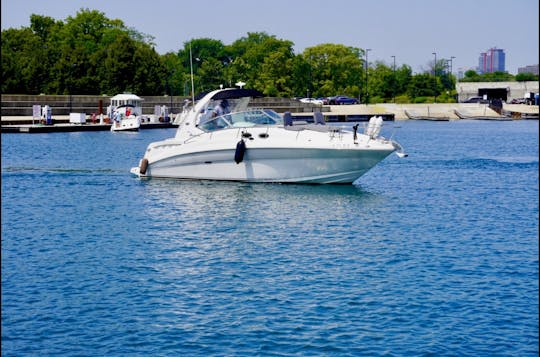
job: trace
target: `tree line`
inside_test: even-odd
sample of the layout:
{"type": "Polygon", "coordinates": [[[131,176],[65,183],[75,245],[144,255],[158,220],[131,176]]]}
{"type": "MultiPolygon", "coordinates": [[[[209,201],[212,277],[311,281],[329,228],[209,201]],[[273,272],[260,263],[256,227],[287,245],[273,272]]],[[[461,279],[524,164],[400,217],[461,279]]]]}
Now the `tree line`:
{"type": "MultiPolygon", "coordinates": [[[[228,46],[216,39],[200,38],[187,41],[179,51],[159,55],[155,49],[154,38],[126,26],[120,19],[110,19],[97,10],[82,9],[73,17],[69,17],[64,21],[34,14],[30,18],[30,27],[2,30],[1,57],[2,78],[1,93],[22,94],[115,94],[129,91],[140,95],[162,95],[189,96],[191,92],[191,70],[193,74],[195,93],[216,89],[221,85],[232,88],[238,80],[246,83],[246,87],[259,90],[267,96],[280,97],[325,97],[340,94],[358,98],[364,103],[375,102],[421,102],[428,101],[451,102],[456,100],[455,78],[448,69],[448,61],[444,59],[431,62],[425,72],[414,75],[409,65],[392,66],[382,61],[365,63],[366,53],[364,49],[329,43],[307,48],[300,54],[294,54],[293,43],[262,32],[248,33],[228,46]]],[[[466,73],[466,80],[483,80],[482,76],[471,71],[466,73]]],[[[506,80],[512,80],[514,76],[504,73],[506,80]]]]}

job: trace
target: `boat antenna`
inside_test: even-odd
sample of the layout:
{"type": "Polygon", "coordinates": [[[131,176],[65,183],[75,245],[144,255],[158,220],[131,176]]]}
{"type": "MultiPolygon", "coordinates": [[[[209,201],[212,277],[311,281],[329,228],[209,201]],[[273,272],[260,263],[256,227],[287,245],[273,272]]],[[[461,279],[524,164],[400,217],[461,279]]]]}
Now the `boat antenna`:
{"type": "Polygon", "coordinates": [[[195,110],[194,107],[195,107],[194,90],[194,83],[193,70],[193,66],[192,53],[191,40],[190,43],[190,69],[191,77],[192,101],[192,105],[193,111],[195,110]]]}

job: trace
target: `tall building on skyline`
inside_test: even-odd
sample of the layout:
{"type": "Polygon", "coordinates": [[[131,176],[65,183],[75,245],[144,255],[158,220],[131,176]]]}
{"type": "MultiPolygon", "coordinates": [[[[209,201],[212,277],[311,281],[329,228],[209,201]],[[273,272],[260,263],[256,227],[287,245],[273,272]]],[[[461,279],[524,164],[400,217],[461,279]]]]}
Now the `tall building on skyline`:
{"type": "Polygon", "coordinates": [[[503,49],[498,49],[494,47],[480,54],[478,63],[477,72],[480,74],[498,72],[505,72],[505,54],[503,49]]]}

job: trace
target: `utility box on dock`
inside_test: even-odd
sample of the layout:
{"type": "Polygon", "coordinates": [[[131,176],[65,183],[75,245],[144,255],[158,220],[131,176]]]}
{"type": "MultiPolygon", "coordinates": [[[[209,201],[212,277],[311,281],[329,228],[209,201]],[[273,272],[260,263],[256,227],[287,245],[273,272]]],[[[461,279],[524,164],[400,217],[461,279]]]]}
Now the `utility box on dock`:
{"type": "Polygon", "coordinates": [[[69,122],[72,124],[84,124],[86,121],[86,114],[84,113],[70,113],[69,118],[69,122]]]}

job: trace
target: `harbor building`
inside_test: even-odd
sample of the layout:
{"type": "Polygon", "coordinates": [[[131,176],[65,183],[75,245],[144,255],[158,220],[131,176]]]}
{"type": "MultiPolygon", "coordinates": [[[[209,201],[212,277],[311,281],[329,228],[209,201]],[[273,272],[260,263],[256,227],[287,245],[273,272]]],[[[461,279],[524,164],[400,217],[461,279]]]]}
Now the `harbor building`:
{"type": "Polygon", "coordinates": [[[536,75],[540,74],[539,73],[539,65],[537,64],[535,65],[528,65],[524,67],[519,67],[518,70],[518,74],[523,73],[530,73],[536,75]]]}
{"type": "Polygon", "coordinates": [[[473,96],[485,96],[487,100],[499,99],[508,103],[513,99],[524,98],[531,93],[538,93],[539,87],[539,81],[524,81],[522,82],[512,81],[510,82],[460,82],[456,83],[456,90],[458,94],[458,100],[460,103],[473,96]]]}

